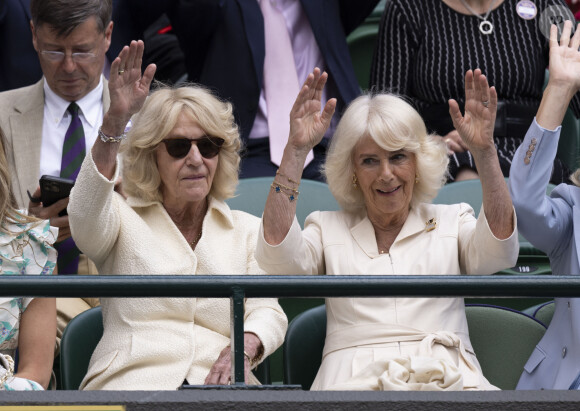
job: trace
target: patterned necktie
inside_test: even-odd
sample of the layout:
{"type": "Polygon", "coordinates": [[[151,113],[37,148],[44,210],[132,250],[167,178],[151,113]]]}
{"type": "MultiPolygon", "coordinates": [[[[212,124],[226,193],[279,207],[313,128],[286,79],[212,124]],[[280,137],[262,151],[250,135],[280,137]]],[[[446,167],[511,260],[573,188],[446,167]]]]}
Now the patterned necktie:
{"type": "MultiPolygon", "coordinates": [[[[267,107],[267,113],[269,134],[270,154],[271,162],[280,165],[284,149],[289,137],[290,123],[289,117],[291,109],[300,89],[300,85],[297,76],[293,50],[285,19],[282,13],[271,5],[271,0],[260,0],[260,6],[264,20],[265,51],[264,70],[264,90],[267,107]]],[[[305,162],[305,166],[314,158],[311,150],[305,162]]]]}
{"type": "Polygon", "coordinates": [[[72,102],[67,109],[72,118],[69,126],[66,132],[63,148],[60,177],[76,180],[86,153],[84,129],[79,115],[79,106],[74,102],[72,102]]]}
{"type": "MultiPolygon", "coordinates": [[[[86,153],[85,136],[81,120],[79,116],[79,107],[76,103],[72,102],[67,109],[71,116],[71,121],[66,133],[63,148],[60,177],[76,180],[86,153]]],[[[58,257],[57,261],[59,274],[77,274],[78,270],[79,256],[80,252],[76,246],[71,236],[69,238],[54,245],[58,252],[58,257]]]]}

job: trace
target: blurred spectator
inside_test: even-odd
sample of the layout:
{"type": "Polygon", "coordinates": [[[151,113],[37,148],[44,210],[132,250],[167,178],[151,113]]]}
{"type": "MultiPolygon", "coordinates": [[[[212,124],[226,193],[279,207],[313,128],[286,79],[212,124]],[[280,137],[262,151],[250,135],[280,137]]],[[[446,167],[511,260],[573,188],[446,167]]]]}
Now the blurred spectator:
{"type": "MultiPolygon", "coordinates": [[[[118,13],[124,26],[134,29],[133,38],[138,35],[163,13],[167,14],[184,53],[189,80],[206,85],[233,104],[236,118],[246,150],[242,160],[241,177],[275,175],[288,134],[287,117],[300,86],[310,71],[317,66],[329,73],[328,93],[322,99],[337,97],[339,114],[360,92],[345,38],[372,12],[378,0],[327,1],[323,0],[282,0],[277,2],[257,0],[240,1],[236,0],[174,0],[161,2],[154,0],[119,0],[118,13]],[[268,103],[266,82],[292,78],[292,85],[272,85],[275,102],[268,103]],[[279,51],[269,71],[264,68],[271,63],[268,57],[279,51]],[[265,5],[271,11],[266,23],[263,16],[265,5]],[[278,32],[275,28],[284,28],[288,30],[278,32]],[[270,118],[282,119],[268,122],[270,118]]],[[[334,121],[325,138],[314,150],[304,171],[304,178],[321,179],[320,168],[325,156],[327,146],[335,125],[334,121]]]]}
{"type": "MultiPolygon", "coordinates": [[[[42,298],[0,297],[0,390],[42,390],[48,387],[51,375],[54,352],[56,325],[56,311],[54,298],[42,298]],[[16,374],[14,360],[18,349],[18,369],[16,374]]],[[[48,275],[55,274],[56,252],[52,245],[56,239],[58,230],[50,226],[48,221],[33,218],[18,210],[11,191],[9,166],[5,155],[3,134],[0,128],[0,275],[48,275]]]]}
{"type": "MultiPolygon", "coordinates": [[[[43,207],[38,198],[40,194],[37,182],[43,174],[75,179],[85,153],[89,151],[109,103],[107,82],[101,74],[105,63],[105,54],[110,44],[113,25],[111,21],[112,9],[112,0],[30,0],[32,20],[32,42],[43,71],[43,78],[33,85],[0,93],[0,124],[5,125],[8,162],[10,166],[13,192],[19,208],[28,208],[30,213],[42,219],[50,219],[52,225],[59,228],[58,242],[54,245],[59,250],[58,263],[59,274],[96,274],[96,267],[76,247],[70,236],[68,216],[59,216],[60,212],[66,209],[69,199],[61,200],[49,207],[43,207]],[[27,192],[34,193],[30,201],[27,192]]],[[[98,304],[98,299],[64,299],[57,299],[59,336],[70,319],[80,312],[98,304]]]]}
{"type": "MultiPolygon", "coordinates": [[[[483,1],[465,0],[390,0],[386,4],[380,27],[371,76],[371,84],[381,90],[387,90],[409,97],[424,119],[429,130],[441,136],[447,144],[450,151],[450,181],[477,177],[473,157],[454,130],[448,114],[447,101],[452,97],[463,105],[462,92],[463,74],[468,68],[479,67],[486,75],[490,84],[496,87],[500,101],[494,135],[503,174],[508,177],[512,158],[536,112],[541,98],[548,59],[548,39],[543,31],[548,29],[547,24],[542,27],[541,14],[547,7],[557,5],[566,8],[563,0],[541,0],[533,2],[519,2],[515,0],[487,0],[483,1]]],[[[566,180],[571,172],[559,159],[555,159],[551,182],[558,183],[566,180]]],[[[571,103],[576,116],[580,116],[580,96],[576,96],[571,103]]]]}
{"type": "Polygon", "coordinates": [[[42,72],[37,55],[32,45],[32,37],[30,29],[30,0],[5,0],[0,2],[0,92],[29,85],[38,81],[42,76],[42,72]]]}

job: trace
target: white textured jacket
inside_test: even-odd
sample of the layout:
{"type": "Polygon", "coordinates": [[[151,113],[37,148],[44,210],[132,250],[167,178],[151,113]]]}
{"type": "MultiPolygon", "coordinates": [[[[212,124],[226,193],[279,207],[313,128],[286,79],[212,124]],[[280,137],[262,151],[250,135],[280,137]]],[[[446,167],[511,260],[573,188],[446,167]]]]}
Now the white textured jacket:
{"type": "MultiPolygon", "coordinates": [[[[91,155],[87,155],[71,195],[68,210],[72,232],[78,247],[97,265],[99,272],[104,275],[171,275],[262,274],[253,256],[258,235],[259,219],[241,211],[233,211],[223,202],[210,197],[208,210],[203,223],[203,234],[194,252],[159,202],[144,202],[134,198],[124,199],[113,191],[115,177],[110,181],[99,173],[91,155]]],[[[124,390],[175,390],[186,380],[191,384],[203,384],[208,372],[224,347],[230,343],[230,299],[183,298],[103,298],[101,302],[103,311],[104,334],[92,356],[87,373],[80,389],[124,390]]],[[[245,331],[256,333],[264,347],[264,358],[275,351],[283,341],[287,325],[287,319],[276,299],[247,299],[245,305],[245,331]]]]}

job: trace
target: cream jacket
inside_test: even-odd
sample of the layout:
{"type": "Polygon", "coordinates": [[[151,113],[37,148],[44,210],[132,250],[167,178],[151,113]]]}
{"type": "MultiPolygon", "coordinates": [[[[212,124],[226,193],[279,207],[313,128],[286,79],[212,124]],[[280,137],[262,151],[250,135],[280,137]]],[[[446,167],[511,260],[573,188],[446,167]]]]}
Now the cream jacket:
{"type": "MultiPolygon", "coordinates": [[[[277,246],[269,246],[261,234],[255,256],[261,267],[271,274],[381,275],[429,275],[490,274],[515,265],[519,249],[517,230],[507,239],[501,241],[492,235],[483,211],[476,221],[471,207],[466,204],[446,205],[421,204],[412,209],[403,227],[391,247],[389,254],[379,254],[373,226],[365,214],[356,215],[343,212],[314,212],[306,219],[305,228],[301,231],[296,219],[283,242],[277,246]]],[[[342,386],[375,361],[426,355],[421,341],[431,341],[433,357],[454,362],[463,376],[463,388],[468,389],[494,389],[483,376],[470,342],[463,298],[330,298],[326,300],[327,318],[327,333],[322,364],[312,389],[331,389],[342,386]]]]}
{"type": "MultiPolygon", "coordinates": [[[[262,274],[253,257],[259,229],[259,219],[241,211],[232,211],[224,202],[211,198],[203,224],[203,234],[194,252],[159,202],[146,203],[130,197],[127,201],[113,191],[115,178],[107,180],[98,171],[91,155],[87,155],[71,195],[68,209],[72,233],[79,248],[95,262],[100,274],[171,275],[262,274]]],[[[103,311],[104,334],[92,356],[87,374],[81,385],[81,389],[124,390],[175,390],[186,380],[191,384],[203,384],[208,372],[224,347],[230,343],[230,299],[182,298],[103,298],[101,302],[103,311]]],[[[245,331],[256,333],[264,347],[264,358],[273,352],[282,344],[287,325],[287,319],[276,299],[247,299],[245,306],[245,331]]]]}

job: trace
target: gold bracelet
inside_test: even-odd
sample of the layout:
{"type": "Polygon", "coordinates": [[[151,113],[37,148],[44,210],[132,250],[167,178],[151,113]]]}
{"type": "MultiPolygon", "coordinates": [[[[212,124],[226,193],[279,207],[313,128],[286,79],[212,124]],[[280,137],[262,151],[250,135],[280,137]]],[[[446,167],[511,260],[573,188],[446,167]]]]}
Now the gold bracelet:
{"type": "Polygon", "coordinates": [[[276,171],[276,175],[278,175],[282,177],[285,177],[289,182],[294,184],[299,185],[299,183],[288,177],[280,172],[279,169],[276,171]]]}
{"type": "Polygon", "coordinates": [[[295,193],[299,193],[299,191],[298,190],[291,187],[286,186],[281,183],[277,182],[279,181],[274,180],[274,184],[283,188],[291,191],[295,193]]]}
{"type": "Polygon", "coordinates": [[[289,188],[286,187],[276,182],[272,182],[271,186],[275,191],[277,193],[283,193],[287,195],[290,202],[292,202],[297,198],[300,193],[296,190],[289,188]],[[288,193],[284,191],[284,189],[288,189],[292,191],[292,193],[288,194],[288,193]]]}

